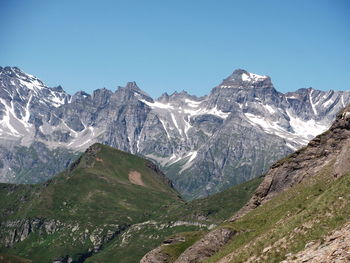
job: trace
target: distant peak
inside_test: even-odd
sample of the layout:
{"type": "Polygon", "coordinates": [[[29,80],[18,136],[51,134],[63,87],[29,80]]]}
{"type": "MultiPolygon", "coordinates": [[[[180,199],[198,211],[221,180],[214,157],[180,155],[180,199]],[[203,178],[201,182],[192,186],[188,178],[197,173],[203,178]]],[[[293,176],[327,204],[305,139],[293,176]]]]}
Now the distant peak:
{"type": "Polygon", "coordinates": [[[259,81],[263,81],[269,77],[264,75],[260,75],[253,73],[247,72],[246,70],[240,69],[236,69],[228,78],[228,79],[246,81],[251,81],[255,82],[259,81]]]}
{"type": "MultiPolygon", "coordinates": [[[[139,88],[135,81],[131,81],[133,82],[127,82],[126,86],[123,88],[134,93],[139,94],[145,97],[150,98],[150,96],[145,92],[139,88]]],[[[123,87],[118,87],[121,88],[123,87]]]]}
{"type": "Polygon", "coordinates": [[[37,78],[27,73],[26,73],[19,68],[14,66],[14,67],[7,66],[5,67],[0,67],[0,70],[4,71],[8,74],[14,74],[24,76],[31,78],[37,79],[37,78]]]}
{"type": "Polygon", "coordinates": [[[140,90],[135,81],[131,81],[133,82],[127,82],[126,87],[128,89],[135,89],[140,90]]]}
{"type": "Polygon", "coordinates": [[[219,86],[223,88],[228,88],[232,87],[233,88],[237,87],[254,86],[256,85],[261,86],[267,86],[271,85],[271,82],[270,77],[264,75],[260,75],[253,73],[251,73],[243,69],[237,69],[233,71],[233,72],[230,76],[223,80],[222,84],[219,86]]]}

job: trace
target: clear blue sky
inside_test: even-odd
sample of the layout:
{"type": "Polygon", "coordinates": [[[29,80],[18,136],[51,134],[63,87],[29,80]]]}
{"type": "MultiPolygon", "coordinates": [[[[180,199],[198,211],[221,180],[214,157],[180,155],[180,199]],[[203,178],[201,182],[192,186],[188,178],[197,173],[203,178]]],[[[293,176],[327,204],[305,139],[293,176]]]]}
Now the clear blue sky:
{"type": "Polygon", "coordinates": [[[311,86],[318,89],[350,90],[350,1],[335,0],[251,1],[215,0],[139,1],[86,1],[64,0],[57,1],[37,0],[0,0],[0,66],[17,66],[41,79],[49,86],[60,85],[71,94],[79,90],[90,91],[104,87],[114,90],[116,86],[135,80],[141,88],[154,97],[161,95],[161,93],[185,90],[192,94],[201,95],[207,94],[236,68],[243,68],[254,73],[270,75],[277,90],[284,92],[311,86]]]}

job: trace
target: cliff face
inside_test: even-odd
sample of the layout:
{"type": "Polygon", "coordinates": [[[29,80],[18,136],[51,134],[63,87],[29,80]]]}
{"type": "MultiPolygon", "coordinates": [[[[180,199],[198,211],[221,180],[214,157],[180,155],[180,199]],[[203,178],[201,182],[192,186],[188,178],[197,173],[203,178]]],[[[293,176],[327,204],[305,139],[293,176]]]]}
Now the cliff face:
{"type": "Polygon", "coordinates": [[[350,257],[349,253],[350,249],[350,222],[343,227],[339,230],[335,231],[331,234],[324,238],[324,242],[311,242],[307,244],[304,250],[296,254],[290,254],[287,259],[280,263],[296,263],[300,262],[307,263],[315,263],[322,262],[326,263],[343,262],[350,262],[350,257]]]}

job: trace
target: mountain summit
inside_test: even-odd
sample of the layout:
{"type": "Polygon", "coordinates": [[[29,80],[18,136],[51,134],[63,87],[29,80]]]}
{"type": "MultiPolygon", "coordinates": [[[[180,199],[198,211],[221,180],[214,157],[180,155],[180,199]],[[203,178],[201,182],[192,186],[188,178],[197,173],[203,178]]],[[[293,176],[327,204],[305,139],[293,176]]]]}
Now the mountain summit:
{"type": "Polygon", "coordinates": [[[221,88],[234,88],[245,87],[254,86],[263,87],[267,87],[272,85],[270,77],[247,72],[246,70],[241,69],[237,69],[228,77],[224,79],[222,83],[220,85],[221,88]]]}

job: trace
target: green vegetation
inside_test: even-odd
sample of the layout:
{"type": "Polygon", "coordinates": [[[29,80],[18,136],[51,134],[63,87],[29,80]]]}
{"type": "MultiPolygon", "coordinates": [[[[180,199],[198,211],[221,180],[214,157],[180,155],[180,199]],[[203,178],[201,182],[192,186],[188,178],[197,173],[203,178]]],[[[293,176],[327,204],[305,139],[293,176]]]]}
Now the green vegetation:
{"type": "Polygon", "coordinates": [[[0,253],[0,262],[5,263],[32,263],[32,261],[27,259],[12,255],[0,253]]]}
{"type": "Polygon", "coordinates": [[[342,226],[348,219],[350,215],[350,195],[349,191],[350,183],[350,173],[337,180],[329,177],[331,165],[317,175],[303,182],[280,194],[268,202],[247,214],[242,218],[234,222],[221,225],[220,227],[228,227],[237,230],[240,234],[234,237],[232,241],[206,262],[215,262],[227,255],[232,255],[231,262],[244,262],[250,259],[254,262],[279,262],[284,259],[286,254],[298,252],[303,249],[308,242],[322,239],[327,233],[342,226]]]}
{"type": "Polygon", "coordinates": [[[203,217],[208,221],[214,223],[219,223],[227,219],[231,216],[237,211],[248,201],[255,190],[264,178],[260,177],[236,186],[234,186],[221,192],[205,198],[194,200],[184,205],[178,206],[174,206],[169,209],[170,213],[179,218],[188,215],[184,218],[187,220],[194,220],[203,217]]]}
{"type": "Polygon", "coordinates": [[[245,204],[262,179],[253,180],[242,185],[234,187],[214,196],[188,203],[182,200],[166,179],[151,162],[136,156],[100,144],[96,144],[73,164],[71,168],[45,183],[34,185],[18,185],[0,184],[0,207],[2,212],[0,216],[0,242],[4,243],[5,238],[15,233],[17,241],[11,248],[0,247],[0,253],[7,253],[30,259],[34,262],[50,262],[55,259],[69,256],[77,262],[136,262],[146,253],[160,244],[166,237],[181,232],[193,232],[193,238],[187,237],[186,242],[173,247],[169,246],[169,253],[175,257],[205,231],[210,224],[220,223],[245,204]],[[22,236],[28,229],[30,224],[31,234],[22,236]]]}

